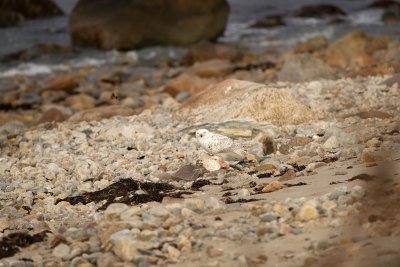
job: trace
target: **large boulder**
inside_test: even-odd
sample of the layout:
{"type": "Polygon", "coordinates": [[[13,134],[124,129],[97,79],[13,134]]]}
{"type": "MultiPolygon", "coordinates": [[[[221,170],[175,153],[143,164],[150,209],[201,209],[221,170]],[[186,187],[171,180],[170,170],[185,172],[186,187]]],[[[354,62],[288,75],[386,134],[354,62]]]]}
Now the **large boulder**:
{"type": "Polygon", "coordinates": [[[351,68],[359,66],[371,65],[376,64],[376,61],[372,58],[372,54],[377,51],[387,48],[387,40],[380,38],[376,38],[368,36],[362,31],[353,31],[329,45],[326,51],[326,57],[325,59],[327,63],[333,66],[344,68],[349,67],[351,68]]]}
{"type": "Polygon", "coordinates": [[[0,0],[0,27],[14,26],[21,21],[25,19],[33,19],[43,17],[63,15],[63,13],[53,0],[0,0]]]}
{"type": "Polygon", "coordinates": [[[121,0],[117,1],[111,0],[80,0],[73,10],[70,19],[70,31],[73,43],[79,46],[86,46],[104,49],[114,49],[125,50],[156,45],[176,45],[183,46],[193,44],[203,40],[214,40],[224,32],[229,13],[229,6],[226,0],[209,0],[197,1],[177,0],[173,1],[167,0],[121,0]]]}
{"type": "Polygon", "coordinates": [[[287,91],[262,84],[232,79],[228,79],[219,83],[211,85],[206,89],[197,94],[190,99],[176,112],[175,117],[182,120],[188,120],[194,123],[201,123],[218,122],[237,119],[246,119],[277,124],[298,124],[310,121],[315,117],[309,108],[298,101],[291,95],[287,91]]]}

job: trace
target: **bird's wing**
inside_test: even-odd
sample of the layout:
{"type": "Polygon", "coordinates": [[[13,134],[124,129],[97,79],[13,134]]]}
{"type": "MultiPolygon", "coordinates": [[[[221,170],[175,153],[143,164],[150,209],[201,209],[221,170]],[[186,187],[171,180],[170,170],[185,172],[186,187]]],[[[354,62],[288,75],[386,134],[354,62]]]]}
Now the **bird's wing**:
{"type": "Polygon", "coordinates": [[[228,144],[232,145],[233,144],[233,140],[229,137],[223,135],[217,134],[213,134],[212,138],[215,142],[219,142],[228,144]]]}

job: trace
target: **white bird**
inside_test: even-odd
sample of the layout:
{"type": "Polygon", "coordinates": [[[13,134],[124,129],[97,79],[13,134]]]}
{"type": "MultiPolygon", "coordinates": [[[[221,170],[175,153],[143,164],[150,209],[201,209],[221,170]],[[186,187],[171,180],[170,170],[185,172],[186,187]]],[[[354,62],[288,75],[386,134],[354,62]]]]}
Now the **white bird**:
{"type": "Polygon", "coordinates": [[[196,131],[196,137],[201,147],[209,153],[209,154],[214,155],[219,153],[228,152],[233,152],[238,150],[242,150],[245,148],[241,144],[237,143],[232,139],[226,136],[214,133],[211,132],[206,129],[200,129],[196,131]]]}

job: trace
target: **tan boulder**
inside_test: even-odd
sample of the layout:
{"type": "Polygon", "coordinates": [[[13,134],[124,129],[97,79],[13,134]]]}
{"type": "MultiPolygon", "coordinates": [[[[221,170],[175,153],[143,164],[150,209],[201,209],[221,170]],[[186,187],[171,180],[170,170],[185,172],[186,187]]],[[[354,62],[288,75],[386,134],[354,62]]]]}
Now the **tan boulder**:
{"type": "Polygon", "coordinates": [[[372,57],[372,53],[386,47],[388,42],[384,40],[385,39],[368,37],[364,32],[358,31],[353,31],[331,44],[327,49],[325,58],[327,63],[333,66],[341,67],[341,68],[362,66],[375,64],[376,62],[372,57]]]}
{"type": "Polygon", "coordinates": [[[285,90],[275,88],[262,84],[238,80],[228,79],[216,84],[211,85],[206,89],[195,95],[184,104],[175,114],[176,119],[190,120],[196,123],[215,122],[237,119],[245,119],[254,120],[260,122],[268,122],[276,124],[300,124],[314,119],[314,115],[308,107],[298,101],[285,90]]]}

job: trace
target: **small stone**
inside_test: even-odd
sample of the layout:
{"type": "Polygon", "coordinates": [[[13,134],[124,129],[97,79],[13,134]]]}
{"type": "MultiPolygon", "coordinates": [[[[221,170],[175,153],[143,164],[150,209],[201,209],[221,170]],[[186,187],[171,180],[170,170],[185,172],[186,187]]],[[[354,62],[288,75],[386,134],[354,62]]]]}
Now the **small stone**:
{"type": "Polygon", "coordinates": [[[319,217],[319,214],[317,208],[316,210],[316,205],[312,202],[306,202],[300,209],[299,213],[297,214],[297,218],[300,220],[304,221],[308,221],[319,217]]]}
{"type": "Polygon", "coordinates": [[[370,163],[375,162],[377,161],[377,157],[373,149],[369,148],[366,148],[362,151],[361,156],[361,161],[365,163],[370,163]]]}
{"type": "Polygon", "coordinates": [[[178,259],[180,255],[180,251],[173,246],[172,247],[171,245],[167,247],[167,250],[169,258],[174,259],[172,260],[176,260],[178,259]]]}
{"type": "Polygon", "coordinates": [[[336,136],[330,136],[325,142],[323,145],[324,148],[329,149],[334,149],[340,147],[339,142],[336,136]]]}
{"type": "Polygon", "coordinates": [[[53,249],[53,253],[52,253],[55,257],[66,260],[69,258],[71,250],[69,246],[63,243],[62,243],[58,245],[53,249]]]}
{"type": "Polygon", "coordinates": [[[292,234],[297,235],[301,234],[302,232],[302,230],[298,228],[292,228],[292,232],[291,230],[292,234]]]}
{"type": "Polygon", "coordinates": [[[285,185],[278,181],[274,181],[270,183],[265,186],[262,190],[263,193],[267,193],[276,191],[282,189],[286,187],[285,185]]]}
{"type": "Polygon", "coordinates": [[[57,122],[61,122],[65,120],[66,118],[62,112],[56,108],[50,108],[44,112],[40,118],[37,123],[38,124],[49,122],[53,122],[53,121],[57,122]]]}
{"type": "Polygon", "coordinates": [[[226,204],[221,201],[218,199],[214,197],[210,197],[206,199],[205,206],[206,209],[219,210],[224,210],[226,208],[226,204]]]}
{"type": "Polygon", "coordinates": [[[122,213],[129,208],[129,206],[123,203],[111,203],[104,212],[105,215],[109,215],[118,214],[122,213]]]}
{"type": "Polygon", "coordinates": [[[190,240],[186,237],[185,236],[181,238],[180,239],[178,243],[178,248],[183,252],[191,252],[192,250],[192,244],[190,240]]]}
{"type": "Polygon", "coordinates": [[[95,100],[92,96],[85,94],[81,93],[83,94],[72,95],[65,99],[65,104],[75,109],[80,110],[84,110],[91,109],[95,107],[95,100]]]}
{"type": "Polygon", "coordinates": [[[295,137],[291,140],[291,144],[293,147],[297,147],[299,146],[301,147],[306,145],[312,141],[312,139],[308,137],[301,136],[297,136],[295,137]]]}
{"type": "Polygon", "coordinates": [[[3,233],[4,230],[9,228],[11,224],[10,225],[10,221],[6,219],[0,218],[0,231],[2,231],[3,233]]]}
{"type": "Polygon", "coordinates": [[[337,206],[337,204],[333,201],[327,201],[322,204],[322,208],[329,210],[332,210],[336,208],[337,206]]]}
{"type": "Polygon", "coordinates": [[[114,253],[124,261],[132,261],[136,257],[140,255],[139,249],[145,249],[149,248],[149,244],[145,242],[136,239],[131,232],[127,229],[115,233],[110,236],[109,240],[113,245],[112,249],[114,253]]]}
{"type": "Polygon", "coordinates": [[[365,189],[361,186],[357,185],[352,188],[351,195],[359,199],[361,199],[365,194],[365,189]]]}
{"type": "Polygon", "coordinates": [[[278,216],[275,215],[270,213],[269,213],[262,215],[260,218],[261,222],[269,222],[274,221],[278,219],[278,216]]]}
{"type": "Polygon", "coordinates": [[[174,175],[173,173],[173,177],[179,180],[189,181],[193,181],[202,176],[206,173],[206,169],[202,166],[196,165],[184,165],[186,166],[182,166],[174,175]]]}
{"type": "Polygon", "coordinates": [[[181,215],[184,217],[188,217],[192,216],[196,214],[195,212],[187,208],[182,208],[181,211],[181,215]]]}
{"type": "Polygon", "coordinates": [[[247,189],[240,189],[237,194],[239,198],[240,197],[246,197],[251,195],[250,191],[247,189]]]}
{"type": "Polygon", "coordinates": [[[290,169],[284,173],[281,177],[279,177],[278,181],[282,181],[280,182],[292,180],[296,178],[296,172],[294,170],[290,169]]]}
{"type": "Polygon", "coordinates": [[[61,75],[63,76],[59,76],[52,78],[48,81],[46,83],[44,87],[45,90],[62,91],[69,93],[72,93],[74,89],[78,87],[79,85],[76,79],[71,75],[61,75]]]}
{"type": "Polygon", "coordinates": [[[378,147],[382,144],[382,140],[381,142],[378,138],[375,137],[367,141],[366,146],[369,148],[378,147]]]}
{"type": "Polygon", "coordinates": [[[292,227],[291,229],[291,226],[285,223],[282,223],[279,228],[279,230],[278,234],[282,236],[288,235],[291,231],[292,227]]]}
{"type": "Polygon", "coordinates": [[[337,171],[336,170],[335,175],[344,175],[349,174],[345,171],[337,171]]]}
{"type": "Polygon", "coordinates": [[[209,257],[218,257],[223,255],[224,254],[223,250],[213,247],[214,246],[209,246],[207,249],[207,253],[209,257]]]}
{"type": "Polygon", "coordinates": [[[308,172],[313,172],[314,170],[323,166],[324,166],[328,165],[324,162],[313,162],[309,164],[308,164],[305,170],[308,172]]]}
{"type": "Polygon", "coordinates": [[[255,170],[259,172],[264,172],[268,171],[277,170],[278,168],[278,166],[274,164],[266,163],[268,164],[263,164],[256,167],[255,170]]]}
{"type": "Polygon", "coordinates": [[[339,196],[348,194],[349,192],[348,188],[346,187],[348,186],[341,186],[343,187],[339,187],[335,188],[335,190],[329,194],[329,199],[332,200],[338,199],[339,196]]]}
{"type": "Polygon", "coordinates": [[[222,159],[217,156],[212,156],[214,157],[208,157],[202,160],[202,164],[205,169],[211,172],[214,171],[220,170],[222,168],[227,168],[229,167],[229,163],[226,162],[222,159]]]}

